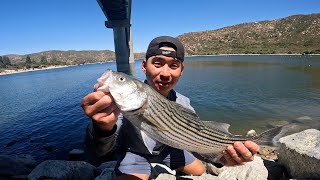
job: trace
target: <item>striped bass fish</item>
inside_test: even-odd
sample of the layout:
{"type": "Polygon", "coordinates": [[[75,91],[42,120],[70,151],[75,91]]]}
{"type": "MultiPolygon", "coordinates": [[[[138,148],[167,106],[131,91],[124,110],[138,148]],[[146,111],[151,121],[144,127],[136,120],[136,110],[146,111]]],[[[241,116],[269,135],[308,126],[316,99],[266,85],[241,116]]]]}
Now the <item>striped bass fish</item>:
{"type": "MultiPolygon", "coordinates": [[[[252,141],[260,145],[273,145],[272,139],[281,131],[282,127],[277,127],[269,130],[257,135],[247,136],[240,136],[231,134],[228,130],[228,125],[223,123],[208,123],[208,121],[201,121],[199,117],[191,110],[184,107],[176,102],[170,101],[148,85],[132,77],[122,73],[109,70],[98,79],[98,91],[110,92],[114,99],[116,104],[125,118],[126,118],[144,134],[157,141],[175,148],[186,150],[194,154],[200,160],[211,163],[224,163],[223,152],[227,146],[232,144],[237,141],[244,142],[248,140],[252,141]]],[[[148,144],[145,143],[148,149],[148,144]]]]}

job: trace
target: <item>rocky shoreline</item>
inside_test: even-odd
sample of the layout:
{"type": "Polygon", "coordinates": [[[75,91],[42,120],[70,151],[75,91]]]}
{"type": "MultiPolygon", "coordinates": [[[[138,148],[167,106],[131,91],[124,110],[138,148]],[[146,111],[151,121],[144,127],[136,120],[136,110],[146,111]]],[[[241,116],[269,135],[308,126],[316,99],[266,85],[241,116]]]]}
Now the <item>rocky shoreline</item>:
{"type": "MultiPolygon", "coordinates": [[[[307,130],[284,137],[280,139],[280,147],[277,149],[269,147],[261,148],[253,161],[244,165],[232,167],[224,167],[220,168],[216,167],[211,164],[204,163],[207,171],[201,176],[194,176],[178,174],[174,171],[163,165],[159,164],[152,164],[152,174],[150,179],[162,180],[185,179],[205,180],[214,179],[220,180],[225,179],[241,179],[245,180],[252,179],[285,179],[296,178],[301,179],[305,178],[312,179],[320,179],[320,173],[318,169],[320,163],[320,131],[315,129],[307,129],[307,130]]],[[[0,179],[76,179],[82,180],[93,179],[97,180],[104,179],[111,179],[113,170],[116,164],[115,160],[106,162],[97,167],[87,162],[79,160],[83,159],[84,151],[80,150],[73,150],[69,152],[69,160],[47,160],[40,163],[36,162],[31,155],[19,156],[14,156],[0,155],[0,179]]]]}

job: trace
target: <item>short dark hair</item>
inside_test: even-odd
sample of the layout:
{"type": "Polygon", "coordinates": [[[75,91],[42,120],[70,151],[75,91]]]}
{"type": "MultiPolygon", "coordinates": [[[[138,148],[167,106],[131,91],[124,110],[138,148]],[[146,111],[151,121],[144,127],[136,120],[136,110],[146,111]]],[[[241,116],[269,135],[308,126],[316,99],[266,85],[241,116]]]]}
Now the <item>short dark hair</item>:
{"type": "Polygon", "coordinates": [[[184,61],[184,56],[185,52],[183,44],[177,39],[173,37],[167,36],[159,36],[161,37],[157,37],[152,40],[149,45],[146,54],[146,60],[152,56],[158,55],[162,55],[176,58],[182,62],[184,61]],[[165,50],[159,49],[162,47],[170,47],[176,50],[174,51],[176,52],[172,51],[165,50]]]}

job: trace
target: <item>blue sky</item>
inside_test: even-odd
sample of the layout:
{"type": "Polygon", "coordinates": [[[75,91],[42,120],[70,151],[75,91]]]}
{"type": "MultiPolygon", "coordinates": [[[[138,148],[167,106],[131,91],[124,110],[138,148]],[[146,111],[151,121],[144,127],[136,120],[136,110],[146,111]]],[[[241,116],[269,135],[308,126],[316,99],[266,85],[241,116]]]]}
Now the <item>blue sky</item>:
{"type": "MultiPolygon", "coordinates": [[[[96,0],[1,0],[0,5],[0,55],[13,54],[26,54],[49,50],[110,50],[114,51],[113,30],[105,28],[104,23],[106,19],[96,0]]],[[[144,52],[150,40],[157,36],[162,35],[178,36],[185,33],[208,30],[212,30],[223,27],[241,23],[277,19],[297,14],[303,14],[320,13],[320,0],[228,0],[221,1],[207,0],[163,0],[159,1],[149,0],[132,0],[132,24],[133,42],[134,52],[144,52]]]]}

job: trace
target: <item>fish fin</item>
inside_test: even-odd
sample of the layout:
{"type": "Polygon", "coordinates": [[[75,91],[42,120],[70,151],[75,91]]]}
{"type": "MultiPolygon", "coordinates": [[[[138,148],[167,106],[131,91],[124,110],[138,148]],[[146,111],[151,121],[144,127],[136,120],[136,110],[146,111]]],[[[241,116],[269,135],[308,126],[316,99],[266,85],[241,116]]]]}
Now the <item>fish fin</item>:
{"type": "Polygon", "coordinates": [[[183,106],[182,105],[172,101],[172,105],[174,105],[176,109],[177,109],[183,113],[183,114],[189,118],[196,119],[196,120],[200,120],[199,117],[194,111],[183,106]]]}
{"type": "Polygon", "coordinates": [[[232,135],[229,131],[230,124],[218,122],[212,121],[201,121],[203,122],[205,126],[215,129],[218,129],[230,135],[232,135]]]}
{"type": "Polygon", "coordinates": [[[218,122],[210,121],[201,121],[200,119],[198,115],[193,111],[190,109],[186,108],[183,106],[177,103],[173,102],[172,104],[183,113],[186,118],[194,120],[197,120],[202,122],[198,129],[200,131],[206,127],[213,128],[213,129],[217,129],[228,134],[228,135],[232,135],[229,131],[230,124],[218,122]]]}
{"type": "Polygon", "coordinates": [[[156,141],[149,137],[144,131],[140,131],[142,138],[143,141],[149,152],[152,154],[153,150],[156,145],[156,141]]]}
{"type": "Polygon", "coordinates": [[[223,163],[224,160],[223,159],[224,156],[223,156],[222,152],[212,153],[206,154],[202,154],[194,152],[191,153],[198,159],[205,162],[210,163],[223,163]]]}
{"type": "Polygon", "coordinates": [[[277,142],[276,143],[275,139],[279,139],[281,135],[282,136],[288,130],[290,126],[288,125],[284,125],[286,126],[281,126],[273,128],[263,132],[256,136],[255,137],[257,138],[253,138],[253,141],[262,146],[274,146],[277,142]]]}
{"type": "Polygon", "coordinates": [[[279,143],[279,139],[284,136],[288,134],[286,134],[293,126],[293,124],[289,124],[282,126],[282,127],[280,131],[272,140],[274,145],[278,145],[279,143]]]}

